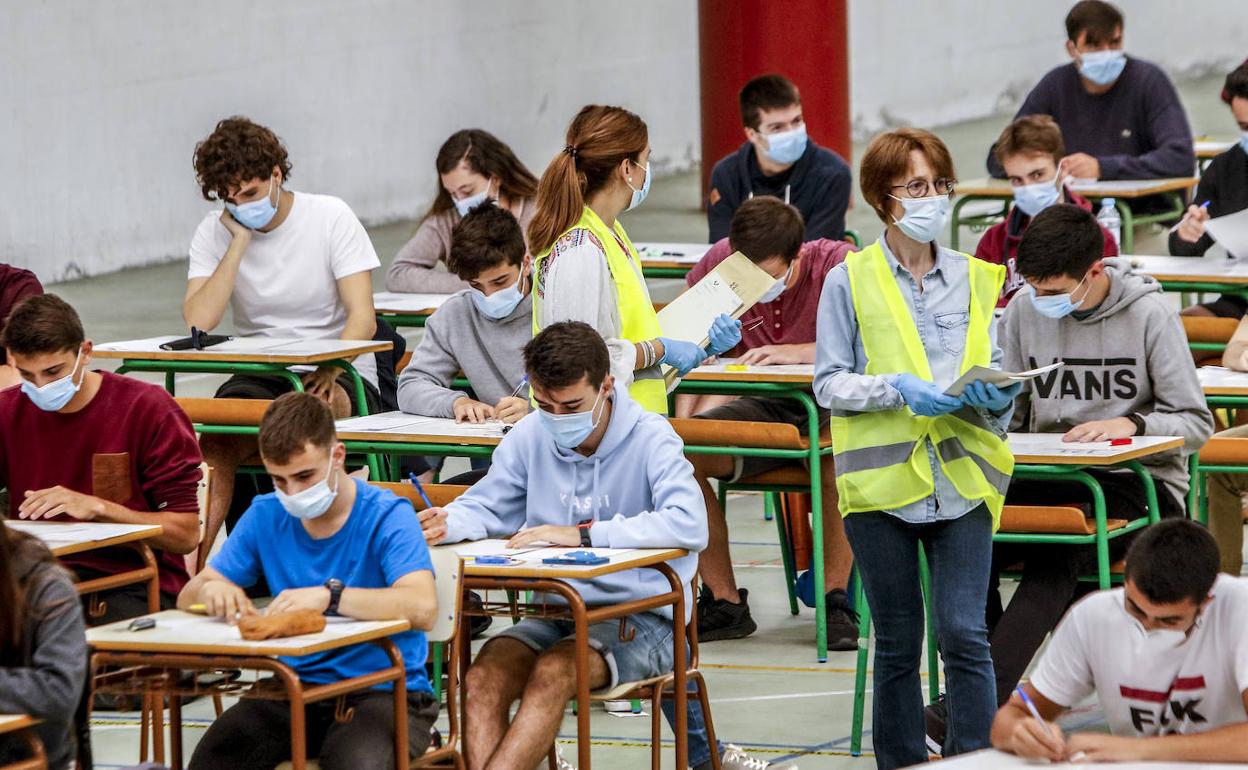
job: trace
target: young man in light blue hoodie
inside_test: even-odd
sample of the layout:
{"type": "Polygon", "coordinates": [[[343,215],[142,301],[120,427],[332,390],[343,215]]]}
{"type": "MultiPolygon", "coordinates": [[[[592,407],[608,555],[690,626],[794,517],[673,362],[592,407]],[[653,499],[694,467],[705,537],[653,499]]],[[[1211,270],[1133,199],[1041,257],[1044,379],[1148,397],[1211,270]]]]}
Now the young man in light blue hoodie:
{"type": "MultiPolygon", "coordinates": [[[[525,367],[538,409],[517,423],[495,451],[489,473],[452,504],[419,513],[429,544],[509,536],[514,547],[544,540],[558,545],[626,548],[679,547],[691,553],[670,563],[685,586],[686,623],[693,606],[689,585],[697,569],[697,554],[708,542],[705,504],[680,440],[664,417],[645,411],[621,388],[616,388],[605,343],[593,328],[581,322],[560,322],[543,329],[524,349],[525,367]]],[[[573,656],[574,629],[570,621],[528,618],[496,635],[482,649],[467,675],[465,747],[473,767],[486,767],[496,755],[517,767],[536,767],[552,744],[576,684],[573,656]],[[514,720],[508,717],[514,701],[522,701],[514,720]]],[[[590,688],[599,689],[664,674],[673,667],[671,609],[634,614],[627,619],[636,636],[623,642],[617,620],[590,625],[590,688]]],[[[671,590],[665,577],[652,570],[639,569],[572,583],[588,605],[607,605],[650,597],[671,590]]],[[[710,761],[700,710],[690,709],[691,767],[710,761]]]]}

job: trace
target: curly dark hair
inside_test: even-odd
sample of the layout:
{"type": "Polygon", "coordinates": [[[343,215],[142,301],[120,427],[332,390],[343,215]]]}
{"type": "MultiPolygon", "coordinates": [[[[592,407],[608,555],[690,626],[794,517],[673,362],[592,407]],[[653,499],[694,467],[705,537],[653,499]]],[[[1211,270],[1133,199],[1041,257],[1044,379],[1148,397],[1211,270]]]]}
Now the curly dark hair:
{"type": "Polygon", "coordinates": [[[521,265],[524,259],[526,248],[522,230],[516,218],[505,208],[486,202],[472,209],[454,228],[447,263],[448,269],[465,281],[473,280],[484,271],[500,264],[521,265]]]}
{"type": "Polygon", "coordinates": [[[196,176],[204,198],[209,201],[222,200],[228,196],[228,189],[242,182],[258,178],[264,179],[270,176],[274,167],[280,168],[283,181],[290,179],[291,168],[286,149],[277,135],[267,127],[258,124],[243,116],[233,116],[220,121],[210,135],[196,145],[193,156],[196,176]]]}

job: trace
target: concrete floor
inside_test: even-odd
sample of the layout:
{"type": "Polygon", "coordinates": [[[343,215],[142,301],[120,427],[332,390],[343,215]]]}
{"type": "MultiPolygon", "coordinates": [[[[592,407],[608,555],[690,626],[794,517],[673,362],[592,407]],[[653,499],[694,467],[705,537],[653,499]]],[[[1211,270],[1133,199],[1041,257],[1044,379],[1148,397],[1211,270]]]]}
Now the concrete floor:
{"type": "MultiPolygon", "coordinates": [[[[800,758],[801,768],[870,768],[872,759],[848,757],[854,654],[833,652],[825,665],[814,662],[813,611],[805,609],[798,617],[789,616],[774,525],[763,521],[759,496],[733,497],[730,512],[739,582],[751,590],[751,607],[760,629],[750,639],[705,645],[702,652],[713,704],[713,716],[722,740],[742,745],[765,759],[800,758]]],[[[179,307],[185,284],[185,260],[48,287],[78,307],[90,337],[103,342],[181,331],[179,307]]],[[[697,172],[658,179],[645,206],[624,219],[635,240],[702,241],[706,233],[697,172]]],[[[644,766],[648,756],[648,719],[614,718],[596,710],[593,719],[596,767],[635,768],[644,766]]],[[[944,127],[937,131],[950,147],[962,179],[982,177],[985,151],[1008,118],[1002,116],[944,127]]],[[[129,715],[97,714],[93,728],[97,766],[108,770],[137,762],[137,720],[129,715]]],[[[1220,77],[1180,84],[1194,131],[1230,139],[1236,129],[1218,96],[1220,77]]],[[[384,267],[414,230],[413,221],[368,228],[384,267]]],[[[856,194],[848,225],[870,240],[879,234],[879,221],[856,194]]],[[[192,745],[212,716],[209,705],[201,702],[188,708],[187,739],[192,745]]],[[[179,394],[210,395],[221,377],[204,375],[179,379],[179,394]]],[[[1164,233],[1158,230],[1137,233],[1138,253],[1165,253],[1164,233]]],[[[652,286],[656,301],[671,300],[684,284],[678,281],[655,281],[652,286]]],[[[576,723],[565,718],[560,740],[571,747],[576,723]]],[[[963,248],[972,252],[978,235],[963,236],[963,248]]],[[[855,166],[866,144],[856,143],[855,166]]],[[[385,268],[373,277],[380,289],[385,268]]]]}

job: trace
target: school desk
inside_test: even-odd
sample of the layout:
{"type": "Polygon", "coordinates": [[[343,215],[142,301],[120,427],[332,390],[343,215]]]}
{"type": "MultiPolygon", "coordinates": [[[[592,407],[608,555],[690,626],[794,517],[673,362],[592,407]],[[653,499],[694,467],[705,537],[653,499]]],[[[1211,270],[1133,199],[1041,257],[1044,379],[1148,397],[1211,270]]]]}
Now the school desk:
{"type": "Polygon", "coordinates": [[[398,457],[408,455],[426,455],[471,457],[489,457],[511,426],[492,420],[480,424],[458,423],[452,418],[435,418],[396,412],[388,412],[364,417],[347,418],[336,422],[338,439],[343,442],[349,452],[365,453],[386,459],[386,467],[380,469],[389,480],[400,480],[398,472],[398,457]]]}
{"type": "Polygon", "coordinates": [[[339,367],[349,375],[354,384],[354,399],[361,414],[368,413],[363,379],[348,359],[361,355],[391,350],[391,341],[319,339],[301,339],[266,337],[237,338],[200,350],[167,351],[160,348],[161,344],[180,338],[173,336],[152,338],[108,343],[95,346],[93,356],[98,359],[119,359],[123,362],[116,372],[140,371],[165,373],[166,388],[170,394],[176,393],[175,378],[177,373],[215,373],[268,375],[285,377],[296,391],[303,391],[301,376],[288,367],[330,365],[339,367]]]}
{"type": "Polygon", "coordinates": [[[424,327],[428,319],[452,294],[383,292],[373,294],[374,309],[377,316],[384,319],[394,328],[411,327],[424,327]]]}
{"type": "Polygon", "coordinates": [[[1013,478],[1077,482],[1087,487],[1092,495],[1095,530],[1092,534],[1041,534],[1022,532],[997,532],[993,542],[1012,543],[1058,543],[1070,545],[1096,545],[1098,565],[1096,580],[1101,589],[1109,588],[1111,584],[1111,565],[1108,548],[1108,541],[1160,521],[1160,514],[1155,483],[1148,471],[1139,461],[1143,458],[1181,448],[1185,441],[1180,437],[1154,436],[1137,436],[1120,445],[1100,442],[1082,444],[1063,442],[1061,433],[1009,433],[1007,439],[1016,463],[1013,478]],[[1085,471],[1090,468],[1119,468],[1132,471],[1141,480],[1150,514],[1115,529],[1108,528],[1104,492],[1095,477],[1085,471]]]}
{"type": "Polygon", "coordinates": [[[711,244],[705,243],[675,243],[639,242],[634,245],[640,258],[643,276],[650,278],[676,278],[683,279],[700,260],[710,248],[711,244]]]}
{"type": "MultiPolygon", "coordinates": [[[[1226,293],[1243,294],[1248,293],[1248,260],[1214,257],[1182,257],[1131,255],[1127,257],[1136,272],[1153,277],[1168,291],[1188,293],[1226,293]]],[[[1182,304],[1188,304],[1185,297],[1182,304]]]]}
{"type": "Polygon", "coordinates": [[[11,519],[4,522],[9,529],[25,532],[40,538],[57,558],[94,550],[123,546],[136,551],[144,566],[107,576],[76,582],[75,587],[80,595],[92,597],[90,614],[102,613],[95,595],[99,592],[131,585],[146,584],[148,608],[151,613],[159,610],[159,573],[157,561],[147,541],[160,536],[164,531],[160,525],[93,522],[52,522],[11,519]]]}
{"type": "MultiPolygon", "coordinates": [[[[1181,216],[1185,208],[1183,193],[1193,188],[1200,180],[1196,177],[1184,177],[1148,180],[1107,180],[1071,185],[1072,191],[1095,202],[1105,198],[1113,198],[1122,222],[1120,250],[1129,254],[1133,250],[1135,226],[1155,222],[1164,222],[1181,216]],[[1140,215],[1134,214],[1127,203],[1131,200],[1156,195],[1165,195],[1172,205],[1171,209],[1161,213],[1140,215]]],[[[1013,189],[1007,180],[982,178],[958,184],[951,217],[950,249],[958,250],[961,226],[987,226],[999,221],[1013,195],[1013,189]],[[1002,211],[998,215],[961,217],[962,210],[970,203],[984,200],[1003,201],[1002,211]]]]}
{"type": "MultiPolygon", "coordinates": [[[[1243,767],[1240,765],[1199,762],[1122,762],[1090,765],[1063,763],[1050,764],[1046,761],[1027,760],[1008,753],[992,749],[987,749],[941,760],[937,766],[941,770],[1034,770],[1041,767],[1064,767],[1077,768],[1081,767],[1104,768],[1108,770],[1213,770],[1217,768],[1243,767]]],[[[920,768],[930,768],[930,764],[914,766],[920,768]]]]}
{"type": "MultiPolygon", "coordinates": [[[[305,705],[392,683],[395,714],[395,753],[399,768],[408,765],[406,674],[402,656],[389,637],[411,629],[408,620],[358,621],[332,618],[321,633],[261,641],[243,641],[237,628],[220,619],[173,610],[143,616],[155,620],[155,628],[130,632],[131,619],[86,630],[95,692],[169,698],[171,768],[178,770],[182,767],[181,724],[181,699],[211,694],[289,701],[291,720],[291,762],[294,770],[307,768],[305,705]],[[362,643],[374,643],[384,650],[392,665],[376,672],[328,684],[302,683],[293,669],[275,656],[299,657],[362,643]],[[202,677],[182,678],[184,671],[205,672],[240,669],[272,673],[274,687],[253,687],[236,679],[214,682],[202,677]]],[[[338,700],[338,713],[345,716],[345,701],[338,700]]]]}
{"type": "Polygon", "coordinates": [[[0,770],[47,770],[47,760],[44,746],[33,728],[37,725],[38,721],[25,714],[0,714],[0,735],[14,735],[22,740],[27,744],[30,754],[27,758],[1,766],[0,770]]]}
{"type": "Polygon", "coordinates": [[[1237,141],[1227,140],[1217,140],[1201,137],[1194,140],[1194,153],[1197,160],[1197,168],[1202,174],[1214,158],[1236,145],[1237,141]]]}
{"type": "MultiPolygon", "coordinates": [[[[602,621],[620,619],[644,611],[670,606],[673,614],[673,688],[676,746],[676,768],[688,767],[686,709],[687,698],[684,584],[667,562],[688,555],[684,549],[591,549],[609,556],[608,564],[571,566],[542,564],[538,561],[525,561],[513,566],[477,565],[471,556],[461,554],[465,571],[463,590],[483,591],[483,609],[476,614],[571,619],[575,628],[575,652],[578,749],[577,767],[586,770],[591,767],[591,751],[588,625],[602,621]],[[640,568],[655,569],[667,578],[671,590],[653,597],[612,605],[588,607],[572,582],[640,568]],[[533,592],[529,602],[491,601],[488,591],[510,592],[511,597],[533,592]],[[543,594],[554,594],[566,603],[561,604],[544,601],[543,594]]],[[[462,613],[460,633],[469,634],[470,614],[466,607],[462,613]]],[[[458,552],[475,549],[473,542],[441,546],[458,552]]],[[[461,655],[461,682],[465,681],[468,658],[461,655]]],[[[585,550],[578,548],[567,548],[560,551],[585,550]]],[[[548,554],[556,549],[543,549],[548,554]]],[[[626,633],[622,623],[620,634],[626,633]]]]}

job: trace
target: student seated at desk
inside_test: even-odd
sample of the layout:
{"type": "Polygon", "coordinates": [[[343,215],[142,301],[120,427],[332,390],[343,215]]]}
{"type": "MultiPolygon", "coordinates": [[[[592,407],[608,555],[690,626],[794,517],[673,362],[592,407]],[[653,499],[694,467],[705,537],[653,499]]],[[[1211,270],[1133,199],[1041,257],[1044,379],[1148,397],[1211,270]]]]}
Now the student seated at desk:
{"type": "Polygon", "coordinates": [[[521,350],[532,337],[532,276],[522,231],[514,216],[504,208],[484,204],[469,212],[455,228],[448,257],[448,267],[470,287],[450,297],[427,321],[423,335],[409,363],[400,376],[398,394],[400,408],[407,413],[478,423],[491,418],[512,424],[529,412],[528,390],[520,387],[525,376],[521,350]],[[450,386],[460,371],[466,377],[476,398],[450,386]]]}
{"type": "MultiPolygon", "coordinates": [[[[0,486],[10,489],[12,519],[78,521],[160,525],[164,533],[150,540],[158,562],[162,605],[169,607],[187,579],[184,555],[194,550],[199,542],[197,487],[202,459],[190,421],[171,396],[159,386],[114,373],[90,370],[92,346],[74,309],[54,294],[29,297],[12,310],[1,338],[23,380],[21,387],[0,391],[0,486]]],[[[93,550],[62,559],[81,581],[140,568],[137,555],[128,548],[93,550]]],[[[148,612],[147,586],[139,584],[99,592],[97,596],[106,608],[102,616],[89,618],[93,624],[104,624],[148,612]]]]}
{"type": "Polygon", "coordinates": [[[536,210],[535,199],[538,181],[507,145],[488,132],[480,129],[464,129],[454,133],[441,145],[435,164],[438,175],[438,186],[433,203],[423,217],[414,235],[399,251],[386,275],[386,289],[393,292],[432,293],[452,293],[468,287],[466,280],[456,274],[450,265],[454,227],[474,208],[490,201],[509,211],[519,220],[521,228],[527,228],[536,210]],[[448,272],[435,270],[438,261],[447,263],[448,272]]]}
{"type": "MultiPolygon", "coordinates": [[[[0,335],[3,331],[4,321],[16,304],[27,297],[43,293],[43,287],[34,273],[30,271],[0,263],[0,335]]],[[[0,390],[21,383],[21,378],[16,369],[9,364],[3,346],[0,346],[0,390]]],[[[4,506],[0,506],[1,513],[4,506]]]]}
{"type": "Polygon", "coordinates": [[[819,146],[808,138],[799,91],[791,81],[779,74],[765,74],[751,80],[740,90],[740,108],[746,141],[738,150],[719,160],[712,170],[707,203],[708,241],[714,243],[728,236],[732,218],[739,205],[756,196],[774,196],[796,207],[801,213],[806,226],[804,240],[843,239],[845,230],[845,216],[851,192],[851,171],[843,159],[833,151],[819,146]]]}
{"type": "Polygon", "coordinates": [[[1013,694],[996,715],[992,733],[994,747],[1025,757],[1060,762],[1163,762],[1248,763],[1248,623],[1248,580],[1218,574],[1218,550],[1211,535],[1191,520],[1170,520],[1143,531],[1127,553],[1124,587],[1098,592],[1075,604],[1057,628],[1029,682],[1021,686],[1043,722],[1037,720],[1020,694],[1013,694]],[[1095,693],[1112,734],[1093,732],[1065,736],[1054,720],[1095,693]]]}
{"type": "MultiPolygon", "coordinates": [[[[1178,317],[1153,279],[1134,274],[1120,259],[1103,260],[1103,233],[1091,214],[1071,204],[1057,204],[1036,216],[1018,249],[1018,269],[1030,285],[1026,295],[1012,301],[1003,315],[1001,340],[1005,371],[1021,371],[1064,360],[1065,366],[1030,381],[1017,399],[1012,428],[1033,433],[1063,433],[1067,442],[1097,442],[1146,435],[1183,437],[1185,446],[1140,460],[1155,481],[1161,518],[1182,518],[1189,481],[1187,459],[1211,436],[1212,423],[1178,317]]],[[[994,545],[994,570],[999,572],[1023,561],[1022,580],[1003,614],[998,591],[990,594],[988,615],[999,705],[1006,701],[1044,640],[1076,595],[1080,577],[1097,572],[1095,545],[1011,544],[994,545]]],[[[1086,470],[1103,487],[1107,518],[1133,520],[1149,515],[1140,478],[1128,469],[1086,470]]],[[[1007,505],[1091,505],[1089,489],[1078,481],[1014,480],[1009,487],[1007,505]]],[[[1109,540],[1110,562],[1120,559],[1136,532],[1109,540]]]]}
{"type": "MultiPolygon", "coordinates": [[[[87,653],[82,612],[71,577],[58,565],[50,551],[34,537],[11,530],[0,524],[0,714],[24,714],[42,721],[35,729],[48,754],[48,768],[72,768],[77,741],[73,722],[87,676],[87,653]]],[[[30,755],[25,742],[9,734],[0,736],[0,764],[7,765],[30,755]]]]}
{"type": "MultiPolygon", "coordinates": [[[[1222,572],[1237,576],[1241,574],[1243,565],[1244,525],[1244,497],[1248,492],[1248,475],[1229,473],[1209,473],[1204,476],[1208,501],[1208,526],[1220,547],[1222,572]]],[[[1248,372],[1248,315],[1238,325],[1222,356],[1222,365],[1235,371],[1248,372]]],[[[1240,425],[1215,434],[1215,438],[1248,438],[1248,425],[1240,425]]]]}
{"type": "MultiPolygon", "coordinates": [[[[512,536],[514,547],[544,540],[557,545],[621,548],[682,548],[692,552],[670,563],[686,587],[687,614],[692,608],[688,586],[707,538],[705,508],[682,443],[665,419],[642,408],[611,375],[608,348],[597,332],[582,322],[557,322],[541,332],[524,348],[524,363],[538,409],[515,426],[498,447],[486,477],[449,505],[420,512],[426,538],[433,544],[512,536]]],[[[495,635],[481,650],[467,675],[465,750],[474,766],[534,767],[548,752],[576,686],[571,621],[527,618],[495,635]],[[514,721],[507,717],[515,700],[522,701],[514,721]]],[[[627,622],[636,637],[623,642],[618,620],[590,625],[590,688],[599,689],[658,676],[672,669],[672,623],[669,608],[630,615],[627,622]]],[[[654,570],[640,569],[582,581],[571,581],[589,606],[647,598],[671,590],[667,580],[654,570]]],[[[690,767],[711,761],[700,709],[690,708],[690,767]]]]}
{"type": "MultiPolygon", "coordinates": [[[[1201,174],[1193,201],[1184,217],[1169,234],[1169,253],[1175,256],[1202,256],[1215,242],[1205,229],[1205,223],[1211,218],[1229,215],[1248,208],[1248,61],[1227,75],[1222,95],[1241,133],[1240,141],[1213,159],[1201,174]]],[[[1240,294],[1227,294],[1212,302],[1185,308],[1182,314],[1242,318],[1248,308],[1248,301],[1240,294]]],[[[1248,253],[1231,256],[1248,257],[1248,253]]]]}
{"type": "MultiPolygon", "coordinates": [[[[1073,204],[1088,211],[1093,210],[1090,202],[1070,191],[1066,184],[1070,177],[1060,170],[1065,152],[1061,130],[1048,115],[1029,115],[1018,118],[1005,128],[994,146],[994,152],[1013,188],[1014,204],[1003,222],[995,224],[986,231],[977,245],[975,257],[1006,266],[1007,273],[998,307],[1002,309],[1026,282],[1016,270],[1016,253],[1023,234],[1032,218],[1048,207],[1060,202],[1073,204]]],[[[1105,231],[1103,257],[1118,256],[1117,242],[1105,231]]]]}
{"type": "MultiPolygon", "coordinates": [[[[729,237],[716,243],[685,278],[691,287],[735,251],[740,251],[778,281],[764,298],[742,316],[742,342],[727,354],[742,363],[771,364],[814,364],[815,354],[815,329],[820,296],[827,273],[843,261],[851,247],[847,242],[823,239],[802,243],[804,227],[799,211],[773,197],[757,197],[742,204],[733,217],[729,237]]],[[[699,558],[699,571],[703,584],[699,598],[698,631],[700,641],[740,638],[751,634],[757,627],[750,614],[746,590],[738,590],[731,565],[726,518],[709,479],[733,480],[753,476],[791,461],[768,458],[697,454],[689,456],[707,507],[710,533],[708,545],[699,558]]],[[[829,650],[853,650],[858,646],[858,619],[849,606],[846,589],[853,560],[840,515],[824,515],[824,556],[829,650]]],[[[723,420],[778,422],[794,425],[805,435],[809,423],[802,403],[791,399],[750,397],[735,398],[712,396],[681,396],[690,402],[678,403],[678,415],[723,420]]],[[[829,455],[821,464],[824,511],[836,511],[835,472],[829,455]]]]}
{"type": "MultiPolygon", "coordinates": [[[[1146,60],[1125,56],[1123,42],[1124,18],[1116,6],[1102,0],[1081,0],[1072,7],[1065,20],[1067,35],[1066,50],[1072,62],[1049,71],[1027,96],[1015,116],[1049,114],[1061,128],[1067,155],[1062,169],[1073,178],[1107,180],[1191,177],[1196,166],[1192,138],[1184,108],[1171,81],[1160,68],[1146,60]]],[[[1000,178],[1005,173],[994,149],[990,150],[987,162],[989,173],[1000,178]]]]}
{"type": "MultiPolygon", "coordinates": [[[[220,121],[210,135],[196,146],[193,160],[204,199],[224,202],[224,210],[207,214],[193,234],[183,315],[187,325],[206,331],[217,327],[230,306],[236,333],[243,337],[290,337],[304,339],[372,340],[376,329],[370,272],[380,264],[366,231],[346,203],[339,198],[284,189],[292,171],[286,148],[270,129],[239,116],[220,121]]],[[[215,513],[231,505],[236,467],[255,452],[255,442],[246,436],[204,435],[201,442],[206,460],[215,469],[209,507],[215,513]]],[[[329,402],[339,418],[359,412],[352,379],[336,366],[323,365],[301,375],[306,390],[329,402]]],[[[215,392],[218,398],[272,399],[293,389],[287,378],[274,375],[234,374],[215,392]]],[[[378,412],[380,404],[375,356],[365,354],[352,363],[364,381],[368,412],[378,412]]]]}
{"type": "MultiPolygon", "coordinates": [[[[361,620],[407,619],[414,629],[391,637],[402,655],[407,674],[409,748],[412,758],[425,753],[438,711],[424,668],[428,645],[423,632],[435,623],[437,606],[432,563],[410,502],[349,476],[344,469],[346,450],[336,439],[333,415],[324,402],[306,393],[290,393],[277,398],[261,418],[259,450],[276,492],[257,497],[211,563],[191,581],[177,598],[180,609],[203,603],[209,615],[229,618],[257,612],[243,590],[262,579],[276,595],[266,612],[309,610],[361,620]]],[[[356,717],[345,723],[336,722],[334,698],[306,706],[308,754],[328,770],[393,767],[394,706],[389,685],[345,696],[356,717]]],[[[210,725],[191,757],[190,770],[272,768],[290,757],[290,710],[283,701],[242,699],[210,725]]],[[[319,654],[283,659],[305,683],[328,684],[390,667],[386,653],[375,645],[364,643],[319,654]]]]}

